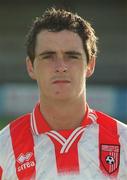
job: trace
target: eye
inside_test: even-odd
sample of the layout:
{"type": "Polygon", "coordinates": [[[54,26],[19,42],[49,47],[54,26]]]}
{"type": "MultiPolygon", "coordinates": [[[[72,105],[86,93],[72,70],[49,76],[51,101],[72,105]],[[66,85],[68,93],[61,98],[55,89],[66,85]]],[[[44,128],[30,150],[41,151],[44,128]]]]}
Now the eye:
{"type": "Polygon", "coordinates": [[[52,55],[50,53],[49,55],[45,55],[39,56],[39,59],[42,60],[48,60],[52,58],[52,55]]]}
{"type": "Polygon", "coordinates": [[[46,55],[41,58],[46,59],[47,59],[51,58],[51,55],[46,55]]]}
{"type": "Polygon", "coordinates": [[[80,58],[76,55],[69,55],[69,58],[74,59],[78,59],[80,58]]]}

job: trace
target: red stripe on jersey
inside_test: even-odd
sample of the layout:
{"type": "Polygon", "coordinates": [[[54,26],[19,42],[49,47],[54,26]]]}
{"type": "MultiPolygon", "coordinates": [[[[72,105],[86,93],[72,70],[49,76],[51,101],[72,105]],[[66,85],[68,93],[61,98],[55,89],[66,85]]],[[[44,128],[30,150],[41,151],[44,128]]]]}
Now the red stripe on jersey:
{"type": "Polygon", "coordinates": [[[99,147],[100,164],[100,168],[103,172],[104,174],[113,176],[117,176],[119,170],[120,152],[120,148],[119,137],[117,127],[117,122],[112,118],[108,116],[101,113],[97,112],[98,117],[97,121],[99,125],[99,147]]]}
{"type": "Polygon", "coordinates": [[[2,167],[0,167],[0,180],[2,180],[2,175],[3,171],[2,167]]]}
{"type": "MultiPolygon", "coordinates": [[[[65,147],[65,151],[61,152],[61,150],[64,144],[64,142],[62,143],[61,141],[61,143],[55,138],[54,138],[48,134],[50,138],[54,144],[55,149],[56,163],[58,173],[65,173],[63,174],[75,173],[75,174],[79,173],[79,164],[78,153],[78,149],[77,145],[81,137],[82,133],[83,133],[82,128],[80,130],[75,133],[74,137],[71,138],[66,147],[68,147],[69,143],[74,139],[74,141],[71,145],[71,146],[68,150],[67,152],[65,147]],[[77,136],[75,139],[76,134],[77,136]],[[81,134],[78,134],[79,133],[81,134]]],[[[68,138],[73,132],[72,130],[68,130],[68,138]]],[[[62,135],[64,135],[64,131],[63,130],[62,135]]],[[[66,137],[66,132],[65,130],[65,136],[63,137],[66,137]]],[[[57,136],[58,138],[60,137],[58,136],[57,136]]]]}
{"type": "Polygon", "coordinates": [[[10,125],[10,132],[12,141],[12,145],[15,158],[15,166],[17,175],[19,180],[24,179],[30,179],[34,177],[35,175],[35,163],[36,165],[34,154],[34,144],[33,137],[31,132],[30,119],[30,115],[26,115],[26,117],[21,117],[21,118],[17,120],[12,122],[10,125]]]}

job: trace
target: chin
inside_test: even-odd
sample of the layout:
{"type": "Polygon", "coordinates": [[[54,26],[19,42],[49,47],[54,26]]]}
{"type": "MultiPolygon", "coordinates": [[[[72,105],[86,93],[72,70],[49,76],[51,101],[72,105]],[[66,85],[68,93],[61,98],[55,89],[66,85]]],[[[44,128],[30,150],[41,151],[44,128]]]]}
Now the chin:
{"type": "Polygon", "coordinates": [[[70,93],[64,93],[56,92],[52,97],[54,98],[52,99],[61,100],[67,100],[72,98],[72,94],[70,93]]]}

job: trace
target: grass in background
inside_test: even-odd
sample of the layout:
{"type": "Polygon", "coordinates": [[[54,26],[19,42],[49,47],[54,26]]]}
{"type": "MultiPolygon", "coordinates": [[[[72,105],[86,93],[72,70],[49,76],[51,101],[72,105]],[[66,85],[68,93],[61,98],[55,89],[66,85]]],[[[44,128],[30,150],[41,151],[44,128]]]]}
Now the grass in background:
{"type": "Polygon", "coordinates": [[[3,116],[1,117],[0,115],[0,130],[4,128],[7,124],[9,124],[10,121],[15,119],[15,117],[13,116],[3,116]]]}

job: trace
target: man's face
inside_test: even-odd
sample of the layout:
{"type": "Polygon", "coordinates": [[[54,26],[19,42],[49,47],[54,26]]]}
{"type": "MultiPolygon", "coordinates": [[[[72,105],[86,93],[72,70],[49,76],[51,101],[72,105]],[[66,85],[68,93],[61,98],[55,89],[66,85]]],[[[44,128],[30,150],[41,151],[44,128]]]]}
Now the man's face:
{"type": "Polygon", "coordinates": [[[77,98],[84,94],[85,86],[86,76],[90,76],[92,74],[93,66],[91,65],[87,65],[87,61],[85,51],[84,52],[82,41],[78,34],[75,33],[67,30],[65,30],[58,32],[50,32],[46,30],[42,30],[37,36],[35,51],[35,57],[33,67],[30,60],[28,60],[27,65],[28,71],[30,76],[34,79],[36,79],[40,90],[40,94],[42,98],[47,98],[57,100],[63,100],[77,98]],[[91,73],[90,75],[87,71],[91,69],[91,73]]]}

